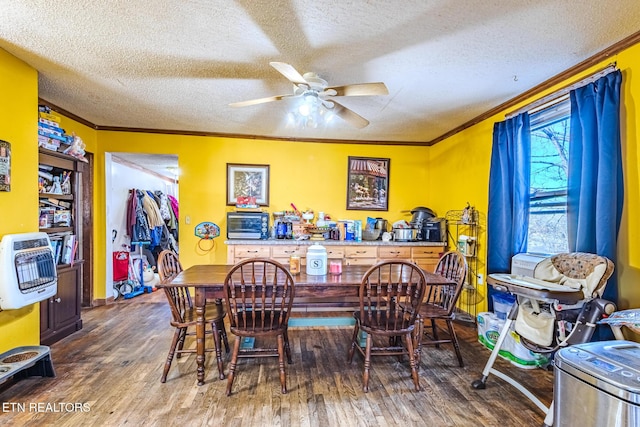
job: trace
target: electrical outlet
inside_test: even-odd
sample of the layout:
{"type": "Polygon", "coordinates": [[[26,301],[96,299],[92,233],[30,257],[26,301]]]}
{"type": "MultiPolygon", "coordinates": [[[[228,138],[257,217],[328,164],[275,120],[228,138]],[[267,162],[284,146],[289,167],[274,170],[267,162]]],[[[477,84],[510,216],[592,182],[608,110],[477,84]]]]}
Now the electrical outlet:
{"type": "Polygon", "coordinates": [[[186,215],[188,216],[185,216],[185,224],[188,224],[186,225],[190,224],[191,221],[190,216],[186,215]]]}
{"type": "Polygon", "coordinates": [[[478,285],[480,285],[484,284],[484,275],[482,274],[477,274],[477,281],[478,285]]]}

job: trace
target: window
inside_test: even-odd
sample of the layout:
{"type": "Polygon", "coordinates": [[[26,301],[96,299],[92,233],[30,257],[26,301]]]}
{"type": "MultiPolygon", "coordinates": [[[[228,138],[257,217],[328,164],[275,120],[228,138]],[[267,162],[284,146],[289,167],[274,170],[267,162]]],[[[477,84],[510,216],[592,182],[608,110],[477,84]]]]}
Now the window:
{"type": "Polygon", "coordinates": [[[568,96],[551,106],[530,114],[531,136],[531,168],[530,191],[530,209],[527,251],[546,254],[564,252],[568,252],[567,225],[567,200],[568,156],[570,129],[570,102],[568,96]]]}

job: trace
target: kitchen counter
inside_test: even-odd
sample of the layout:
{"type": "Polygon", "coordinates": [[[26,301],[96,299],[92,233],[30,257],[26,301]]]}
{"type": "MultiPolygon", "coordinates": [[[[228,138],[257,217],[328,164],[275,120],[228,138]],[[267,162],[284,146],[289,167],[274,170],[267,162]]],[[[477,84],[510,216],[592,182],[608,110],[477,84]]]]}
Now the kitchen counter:
{"type": "Polygon", "coordinates": [[[288,240],[284,239],[264,240],[226,240],[227,250],[227,264],[234,264],[244,259],[260,257],[271,258],[288,265],[290,257],[295,255],[300,257],[301,265],[306,265],[306,257],[307,249],[316,242],[326,248],[329,261],[340,261],[345,265],[373,265],[380,261],[394,259],[411,261],[428,271],[433,271],[440,257],[447,249],[447,242],[430,242],[418,241],[402,242],[398,241],[384,242],[380,240],[370,241],[348,241],[326,240],[322,241],[310,240],[288,240]]]}
{"type": "Polygon", "coordinates": [[[418,247],[423,246],[427,247],[431,246],[436,247],[441,247],[447,244],[443,242],[409,241],[395,241],[385,242],[381,240],[368,241],[364,240],[359,242],[355,241],[327,240],[322,241],[318,240],[268,239],[270,240],[255,240],[238,239],[234,240],[226,240],[223,242],[227,245],[284,245],[288,246],[293,245],[311,245],[315,243],[318,243],[324,246],[405,246],[418,247]]]}

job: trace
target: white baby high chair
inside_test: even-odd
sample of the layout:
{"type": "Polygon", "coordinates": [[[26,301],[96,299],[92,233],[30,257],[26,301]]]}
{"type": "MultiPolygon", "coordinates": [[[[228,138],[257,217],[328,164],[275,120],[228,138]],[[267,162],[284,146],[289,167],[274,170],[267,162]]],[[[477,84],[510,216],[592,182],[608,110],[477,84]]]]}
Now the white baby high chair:
{"type": "Polygon", "coordinates": [[[530,350],[551,355],[561,348],[590,341],[595,330],[596,324],[604,314],[611,314],[616,308],[612,302],[600,298],[614,269],[613,263],[605,257],[588,253],[574,252],[559,254],[545,259],[536,266],[533,278],[508,274],[489,274],[487,282],[499,291],[510,292],[517,297],[483,372],[483,377],[471,383],[474,389],[485,389],[488,376],[492,373],[513,385],[530,399],[546,414],[545,425],[553,425],[553,401],[549,409],[534,395],[519,383],[492,367],[506,337],[510,333],[511,325],[515,322],[514,329],[520,336],[521,343],[530,350]]]}

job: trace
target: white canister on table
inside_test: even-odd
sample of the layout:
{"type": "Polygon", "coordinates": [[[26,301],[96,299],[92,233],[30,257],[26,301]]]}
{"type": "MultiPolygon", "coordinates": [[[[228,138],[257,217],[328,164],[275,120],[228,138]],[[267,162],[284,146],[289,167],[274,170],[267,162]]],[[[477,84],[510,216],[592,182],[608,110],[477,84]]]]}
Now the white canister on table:
{"type": "Polygon", "coordinates": [[[327,252],[325,247],[317,243],[315,243],[309,247],[307,251],[306,261],[306,271],[307,275],[327,275],[327,252]]]}

